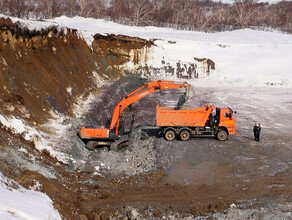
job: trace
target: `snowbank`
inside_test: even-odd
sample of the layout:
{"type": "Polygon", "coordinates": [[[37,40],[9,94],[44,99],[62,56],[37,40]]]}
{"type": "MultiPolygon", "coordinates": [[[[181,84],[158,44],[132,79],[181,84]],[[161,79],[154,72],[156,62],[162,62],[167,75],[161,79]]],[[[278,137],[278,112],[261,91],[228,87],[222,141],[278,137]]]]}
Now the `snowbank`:
{"type": "Polygon", "coordinates": [[[54,145],[56,144],[56,140],[61,137],[65,134],[70,125],[64,126],[63,127],[62,123],[64,119],[61,117],[56,118],[51,120],[47,123],[40,127],[47,129],[45,130],[49,132],[44,132],[39,129],[32,127],[25,122],[25,120],[16,118],[12,115],[8,117],[9,116],[4,116],[0,114],[0,122],[5,128],[10,129],[13,133],[17,134],[21,134],[26,140],[34,142],[36,148],[40,151],[45,150],[45,149],[49,151],[51,156],[64,163],[68,163],[69,158],[65,154],[54,149],[54,145]]]}
{"type": "Polygon", "coordinates": [[[153,39],[176,40],[189,40],[197,42],[201,42],[232,43],[266,43],[275,43],[292,44],[292,36],[287,34],[283,34],[277,31],[271,32],[259,31],[248,29],[231,31],[211,33],[200,32],[194,31],[183,31],[170,28],[162,28],[150,26],[144,27],[128,26],[115,23],[111,21],[107,21],[100,19],[89,18],[79,17],[69,18],[65,16],[61,16],[54,19],[45,20],[51,24],[59,25],[62,27],[66,27],[76,29],[80,31],[84,31],[93,33],[108,34],[118,34],[130,36],[140,37],[146,39],[153,39]]]}
{"type": "Polygon", "coordinates": [[[49,197],[43,193],[35,191],[28,190],[20,186],[14,181],[7,178],[0,172],[0,219],[11,220],[29,220],[61,220],[59,213],[55,210],[52,204],[53,203],[49,197]]]}

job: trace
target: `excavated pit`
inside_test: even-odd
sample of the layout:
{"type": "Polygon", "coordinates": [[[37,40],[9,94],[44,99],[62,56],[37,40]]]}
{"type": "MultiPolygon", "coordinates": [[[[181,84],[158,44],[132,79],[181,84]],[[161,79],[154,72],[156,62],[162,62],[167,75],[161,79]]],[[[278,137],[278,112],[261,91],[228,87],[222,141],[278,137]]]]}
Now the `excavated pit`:
{"type": "MultiPolygon", "coordinates": [[[[86,169],[96,176],[106,177],[112,181],[110,185],[107,199],[99,202],[86,202],[86,207],[90,210],[99,205],[105,206],[110,205],[103,212],[119,209],[120,205],[134,207],[139,210],[144,210],[141,215],[145,218],[155,217],[154,213],[157,209],[171,216],[175,213],[180,213],[180,217],[191,215],[208,215],[216,213],[228,208],[232,204],[246,211],[241,212],[241,216],[274,216],[272,209],[278,210],[277,215],[284,218],[290,215],[288,210],[291,205],[291,150],[292,138],[281,128],[277,128],[282,135],[283,141],[279,142],[276,135],[266,129],[261,142],[255,142],[252,138],[252,116],[248,117],[242,112],[249,111],[249,106],[242,107],[237,101],[238,97],[244,100],[251,97],[243,95],[242,91],[235,89],[224,95],[231,107],[242,109],[236,116],[238,125],[237,135],[230,137],[228,141],[221,142],[211,138],[194,138],[187,142],[179,141],[168,142],[158,135],[157,129],[153,126],[155,122],[155,104],[168,105],[175,105],[183,91],[169,91],[157,92],[133,105],[132,111],[126,110],[125,118],[131,119],[131,115],[135,112],[136,118],[131,136],[129,147],[118,152],[99,149],[90,153],[86,169]],[[279,204],[286,204],[284,209],[278,209],[279,204]]],[[[226,89],[202,88],[196,88],[196,95],[185,103],[186,106],[196,106],[211,102],[224,107],[226,100],[219,99],[226,93],[226,89]]],[[[107,108],[113,110],[115,100],[111,100],[111,104],[105,107],[102,106],[103,100],[110,100],[111,92],[110,86],[89,116],[95,115],[101,110],[107,112],[107,108]]],[[[273,106],[258,112],[255,116],[266,122],[267,128],[277,120],[276,118],[267,123],[272,113],[273,106]]],[[[279,89],[275,97],[286,97],[279,102],[286,103],[287,91],[279,89]]],[[[233,219],[238,214],[235,209],[224,212],[226,218],[233,219]]],[[[117,82],[112,85],[118,91],[123,91],[122,87],[128,85],[117,82]]],[[[257,97],[259,91],[251,91],[252,98],[257,97]]],[[[127,210],[121,208],[118,213],[122,216],[127,210]]],[[[260,107],[261,103],[266,102],[263,98],[255,107],[260,107]]],[[[105,118],[97,118],[101,124],[105,118]]],[[[285,109],[289,110],[289,104],[285,104],[285,109]]],[[[130,85],[134,79],[128,79],[130,85]]],[[[274,103],[275,107],[280,103],[274,103]]]]}
{"type": "MultiPolygon", "coordinates": [[[[79,126],[84,124],[103,125],[112,112],[115,105],[124,95],[140,87],[148,79],[142,79],[133,72],[121,72],[121,66],[128,62],[139,63],[140,59],[148,60],[147,52],[154,43],[137,38],[111,35],[107,36],[95,35],[91,49],[75,30],[61,29],[54,27],[38,31],[31,31],[13,23],[8,19],[0,18],[0,96],[0,114],[7,116],[12,114],[16,117],[24,119],[31,125],[37,127],[52,118],[52,111],[67,118],[59,125],[70,126],[62,137],[47,127],[41,129],[50,131],[45,138],[51,139],[57,143],[56,149],[65,152],[71,159],[66,165],[53,157],[47,150],[39,151],[35,149],[35,143],[3,126],[0,127],[0,160],[1,172],[28,188],[36,188],[45,193],[53,200],[55,208],[59,211],[64,219],[101,219],[130,217],[136,211],[142,219],[180,218],[200,216],[225,217],[232,220],[240,216],[254,217],[269,216],[273,218],[291,218],[292,197],[292,169],[291,154],[292,139],[286,128],[291,129],[291,113],[290,90],[259,91],[255,89],[248,94],[244,90],[224,88],[196,88],[194,97],[187,101],[185,105],[200,106],[210,103],[225,107],[227,105],[238,111],[237,120],[237,135],[224,142],[219,142],[211,138],[194,138],[187,142],[178,141],[168,142],[159,136],[155,127],[155,108],[157,104],[175,106],[184,90],[158,91],[134,104],[131,110],[125,109],[124,116],[127,131],[131,129],[132,114],[135,114],[129,147],[118,152],[101,149],[91,152],[86,150],[83,143],[76,135],[79,126]],[[89,113],[76,119],[72,110],[77,98],[93,92],[98,96],[89,113]],[[253,141],[251,130],[255,117],[264,122],[262,141],[258,143],[253,141]],[[273,113],[277,106],[281,106],[283,114],[278,116],[273,113]],[[287,119],[286,126],[275,126],[283,117],[287,119]],[[273,103],[266,100],[260,94],[265,94],[273,103]],[[103,83],[95,84],[98,80],[103,83]]],[[[184,76],[180,71],[177,77],[189,80],[189,75],[184,76]]],[[[211,70],[213,63],[205,59],[211,70]]]]}

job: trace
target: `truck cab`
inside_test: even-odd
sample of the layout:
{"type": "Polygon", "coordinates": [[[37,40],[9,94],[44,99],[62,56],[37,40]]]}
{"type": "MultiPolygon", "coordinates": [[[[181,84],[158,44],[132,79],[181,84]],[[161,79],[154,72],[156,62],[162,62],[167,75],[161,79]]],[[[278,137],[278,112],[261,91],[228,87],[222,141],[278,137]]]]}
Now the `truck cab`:
{"type": "Polygon", "coordinates": [[[236,129],[235,126],[236,124],[232,109],[228,108],[220,108],[219,123],[218,128],[226,129],[226,130],[228,133],[228,135],[231,135],[236,133],[236,129]]]}

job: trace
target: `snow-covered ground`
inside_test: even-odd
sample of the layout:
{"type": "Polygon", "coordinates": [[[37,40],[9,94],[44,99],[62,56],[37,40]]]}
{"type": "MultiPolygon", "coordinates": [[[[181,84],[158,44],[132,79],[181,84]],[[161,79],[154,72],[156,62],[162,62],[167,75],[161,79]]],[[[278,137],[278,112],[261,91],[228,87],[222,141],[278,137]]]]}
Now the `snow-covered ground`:
{"type": "Polygon", "coordinates": [[[208,83],[219,84],[229,84],[252,86],[277,85],[292,87],[292,51],[292,35],[284,34],[276,31],[272,32],[259,31],[248,29],[225,32],[211,33],[207,33],[187,31],[180,31],[171,29],[152,27],[140,27],[126,26],[107,21],[81,17],[69,18],[63,16],[49,21],[59,25],[80,30],[80,32],[90,43],[94,33],[109,34],[120,34],[139,37],[147,39],[160,39],[155,41],[155,45],[147,62],[148,66],[157,67],[161,67],[161,61],[163,60],[173,66],[176,62],[180,61],[186,63],[194,62],[194,57],[199,58],[208,58],[215,62],[215,69],[208,79],[208,83]]]}
{"type": "Polygon", "coordinates": [[[64,153],[54,150],[52,147],[56,142],[60,136],[64,136],[61,134],[65,134],[70,125],[61,125],[65,118],[57,115],[54,115],[53,119],[49,120],[49,122],[43,125],[39,128],[33,127],[23,120],[19,118],[14,117],[13,115],[9,116],[4,116],[0,114],[0,122],[6,129],[10,129],[13,133],[18,134],[22,134],[25,140],[32,141],[34,142],[36,148],[40,151],[45,150],[45,149],[49,151],[51,156],[64,163],[65,165],[68,161],[68,156],[64,155],[64,153]],[[43,127],[46,129],[46,132],[41,131],[43,127]],[[54,139],[53,144],[51,139],[54,139]],[[50,131],[50,133],[47,132],[50,131]]]}
{"type": "MultiPolygon", "coordinates": [[[[226,105],[232,103],[239,113],[239,122],[247,129],[249,120],[251,125],[256,121],[261,120],[264,128],[272,128],[278,120],[273,117],[277,116],[277,106],[283,105],[282,109],[286,118],[290,113],[291,101],[289,101],[292,85],[292,35],[284,34],[276,31],[270,32],[259,31],[248,29],[216,33],[204,33],[152,27],[140,27],[126,26],[107,21],[81,17],[69,18],[63,16],[52,20],[42,21],[27,21],[11,18],[15,21],[19,21],[31,29],[38,29],[58,24],[62,28],[72,28],[77,29],[82,37],[91,45],[94,34],[119,34],[151,39],[155,39],[155,45],[150,52],[149,59],[143,61],[142,65],[146,64],[151,67],[162,68],[162,60],[173,66],[179,61],[186,63],[193,63],[195,58],[208,58],[215,62],[215,70],[211,71],[210,76],[205,78],[189,80],[195,87],[206,88],[222,88],[219,90],[214,89],[212,94],[217,95],[215,99],[210,98],[205,101],[211,101],[226,105]],[[256,112],[256,117],[251,115],[256,112]],[[272,103],[271,100],[278,100],[272,103]]],[[[59,215],[52,209],[51,201],[42,194],[23,190],[8,190],[5,186],[6,177],[0,176],[0,219],[60,219],[59,215]],[[44,212],[34,212],[38,209],[44,212]],[[25,201],[23,202],[12,202],[14,201],[25,201]]],[[[44,126],[56,132],[46,137],[41,131],[36,131],[14,117],[0,116],[0,120],[3,125],[17,133],[22,133],[27,140],[34,136],[42,137],[36,140],[36,146],[42,146],[54,153],[56,152],[49,146],[53,144],[51,139],[57,140],[56,147],[63,140],[59,138],[65,137],[64,133],[70,125],[64,127],[61,119],[52,121],[44,126]]],[[[176,79],[175,76],[160,75],[152,77],[163,79],[176,79]]],[[[284,129],[286,125],[282,122],[275,127],[284,129]]],[[[63,158],[63,151],[58,154],[63,158]]],[[[134,66],[128,63],[129,68],[134,66]]],[[[83,110],[78,108],[79,113],[83,110]]]]}
{"type": "Polygon", "coordinates": [[[3,220],[62,220],[59,214],[53,207],[51,199],[46,195],[40,192],[35,191],[26,189],[20,186],[14,181],[7,178],[0,172],[0,219],[3,220]]]}
{"type": "MultiPolygon", "coordinates": [[[[207,58],[212,60],[215,64],[215,70],[211,71],[209,76],[196,79],[189,80],[195,87],[216,87],[233,88],[228,91],[235,90],[240,86],[242,91],[249,91],[250,87],[257,88],[266,88],[267,94],[273,93],[273,87],[288,89],[288,95],[292,85],[292,35],[281,33],[276,31],[268,32],[248,29],[225,32],[212,33],[208,33],[188,31],[180,31],[172,29],[152,27],[138,27],[122,25],[98,19],[77,17],[71,18],[63,16],[51,20],[43,21],[31,21],[12,18],[13,21],[19,21],[23,26],[27,26],[30,29],[39,29],[55,25],[59,26],[59,28],[67,31],[67,28],[77,29],[81,37],[86,39],[90,47],[95,33],[104,34],[119,34],[150,39],[156,39],[155,44],[147,56],[149,59],[143,59],[139,65],[146,65],[155,68],[163,68],[162,59],[165,65],[169,65],[175,68],[177,62],[188,63],[195,63],[194,58],[207,58]]],[[[27,126],[25,123],[13,117],[4,116],[0,115],[0,120],[2,124],[18,133],[23,133],[26,139],[35,139],[36,145],[39,149],[49,149],[52,155],[65,163],[69,158],[63,154],[51,149],[53,139],[60,143],[59,137],[65,137],[64,133],[70,128],[70,125],[62,126],[63,119],[57,116],[54,118],[51,123],[47,123],[44,127],[55,132],[47,136],[43,133],[27,126]]],[[[170,79],[177,80],[176,76],[171,76],[163,73],[158,75],[151,75],[156,79],[170,79]]],[[[78,112],[77,117],[81,117],[80,113],[84,111],[80,107],[75,108],[78,112]]],[[[132,68],[136,66],[129,62],[125,67],[132,68]]],[[[88,102],[83,108],[88,110],[87,106],[91,106],[88,102]]],[[[91,95],[87,100],[96,100],[91,95]]]]}
{"type": "MultiPolygon", "coordinates": [[[[78,17],[70,18],[63,16],[44,22],[36,21],[27,21],[13,18],[14,21],[20,21],[24,25],[31,29],[38,29],[54,25],[58,25],[61,28],[67,27],[77,29],[82,37],[91,45],[94,34],[98,33],[103,34],[119,34],[150,39],[155,39],[155,45],[150,52],[150,55],[147,60],[141,60],[142,67],[146,62],[148,67],[162,68],[162,59],[168,65],[175,66],[178,61],[185,63],[195,63],[194,58],[207,58],[212,60],[215,64],[215,69],[208,79],[208,83],[217,84],[227,84],[253,86],[263,86],[267,85],[292,87],[292,67],[292,35],[281,33],[277,31],[268,32],[248,29],[214,33],[208,33],[189,31],[181,31],[167,28],[126,26],[111,22],[98,19],[78,17]]],[[[128,68],[133,67],[133,63],[129,63],[128,68]]],[[[161,74],[160,77],[168,77],[161,74]]]]}

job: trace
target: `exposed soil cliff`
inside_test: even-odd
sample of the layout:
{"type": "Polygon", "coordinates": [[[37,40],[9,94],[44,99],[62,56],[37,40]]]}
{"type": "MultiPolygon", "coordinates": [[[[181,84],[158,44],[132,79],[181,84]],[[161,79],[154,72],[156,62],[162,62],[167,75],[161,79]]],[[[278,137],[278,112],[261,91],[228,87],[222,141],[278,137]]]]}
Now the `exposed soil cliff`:
{"type": "Polygon", "coordinates": [[[22,28],[18,23],[15,24],[9,19],[0,18],[0,85],[1,97],[0,101],[2,109],[6,114],[13,111],[13,115],[18,115],[22,118],[31,118],[34,122],[43,123],[51,116],[53,110],[62,114],[72,114],[72,105],[79,96],[96,90],[103,85],[97,84],[98,79],[112,80],[120,77],[123,72],[120,67],[124,64],[130,61],[137,62],[141,59],[145,59],[145,50],[153,45],[152,42],[137,38],[126,37],[110,35],[109,36],[95,35],[91,48],[82,37],[78,34],[77,30],[53,27],[40,30],[30,30],[26,28],[22,28]]]}

